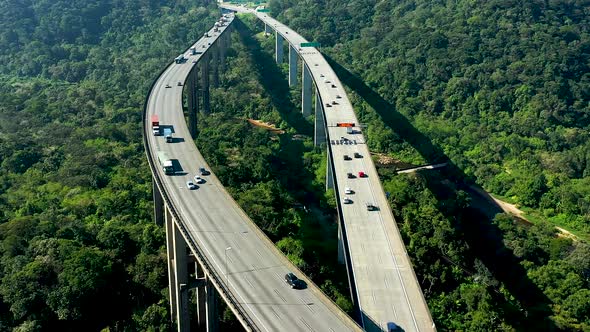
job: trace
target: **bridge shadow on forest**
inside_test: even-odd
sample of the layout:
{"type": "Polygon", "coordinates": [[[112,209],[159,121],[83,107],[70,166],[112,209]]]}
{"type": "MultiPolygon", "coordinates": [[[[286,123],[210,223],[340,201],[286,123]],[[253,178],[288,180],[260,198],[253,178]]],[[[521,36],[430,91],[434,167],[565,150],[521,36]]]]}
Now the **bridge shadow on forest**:
{"type": "MultiPolygon", "coordinates": [[[[520,261],[511,250],[504,245],[502,231],[489,218],[503,210],[492,200],[478,197],[479,203],[486,202],[485,214],[472,207],[466,209],[463,214],[464,222],[455,225],[464,236],[472,254],[483,262],[497,280],[501,281],[524,309],[524,314],[509,304],[502,301],[506,320],[518,330],[537,330],[552,331],[557,329],[554,324],[549,318],[552,312],[549,306],[551,302],[528,277],[525,269],[520,265],[520,261]]],[[[451,178],[457,183],[458,187],[473,196],[476,191],[468,189],[471,184],[466,181],[467,177],[462,170],[450,161],[441,148],[433,144],[431,140],[413,126],[405,116],[396,111],[395,106],[383,98],[375,91],[365,84],[362,79],[352,73],[328,56],[323,54],[342,82],[355,92],[375,110],[385,124],[393,130],[404,140],[415,148],[424,158],[429,163],[448,162],[447,169],[441,171],[446,178],[451,178]]],[[[428,186],[439,201],[445,200],[445,194],[440,185],[436,185],[428,181],[428,186]]],[[[498,301],[502,296],[491,291],[498,301]]]]}
{"type": "Polygon", "coordinates": [[[288,83],[279,67],[276,63],[275,59],[263,50],[260,44],[256,39],[252,37],[255,33],[240,20],[234,20],[234,24],[241,40],[251,55],[255,67],[253,71],[264,88],[269,94],[272,103],[278,111],[282,119],[291,127],[295,129],[298,133],[309,136],[313,135],[313,127],[303,116],[300,112],[292,112],[297,108],[290,98],[291,92],[288,83]]]}

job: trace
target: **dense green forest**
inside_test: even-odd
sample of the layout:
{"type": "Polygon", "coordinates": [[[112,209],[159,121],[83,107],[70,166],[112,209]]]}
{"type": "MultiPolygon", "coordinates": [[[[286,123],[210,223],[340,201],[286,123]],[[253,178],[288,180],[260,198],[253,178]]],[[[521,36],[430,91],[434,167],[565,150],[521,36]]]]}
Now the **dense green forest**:
{"type": "Polygon", "coordinates": [[[93,331],[109,328],[113,330],[168,331],[170,322],[166,297],[165,235],[152,221],[151,183],[141,139],[141,111],[148,88],[159,72],[177,53],[199,37],[218,18],[218,9],[201,1],[46,1],[8,1],[0,2],[0,195],[0,331],[93,331]]]}
{"type": "Polygon", "coordinates": [[[586,242],[557,237],[553,225],[559,225],[577,232],[585,239],[590,231],[590,177],[588,165],[590,147],[588,137],[590,89],[589,4],[583,1],[356,1],[314,1],[270,0],[269,6],[273,15],[311,40],[319,41],[326,56],[350,91],[357,115],[368,126],[365,132],[372,151],[388,154],[407,163],[420,164],[449,160],[451,164],[446,171],[397,176],[391,168],[381,167],[379,171],[402,233],[433,316],[439,330],[590,330],[590,248],[586,242]],[[532,227],[520,223],[501,213],[491,222],[466,191],[472,181],[491,192],[528,208],[538,222],[532,227]]]}
{"type": "MultiPolygon", "coordinates": [[[[463,182],[475,181],[488,190],[535,210],[545,219],[583,233],[588,231],[588,190],[586,165],[588,153],[588,5],[578,2],[454,1],[270,1],[272,13],[311,40],[318,40],[351,93],[357,112],[365,124],[371,149],[414,164],[450,159],[455,166],[448,171],[399,175],[386,166],[378,169],[438,330],[494,331],[590,330],[590,248],[585,242],[556,237],[552,224],[540,221],[531,227],[517,223],[509,216],[500,214],[492,221],[473,206],[463,182]]],[[[83,330],[169,331],[164,231],[152,224],[151,180],[141,142],[140,112],[149,85],[164,65],[214,23],[218,10],[202,1],[90,2],[7,1],[0,4],[0,221],[0,331],[83,330]]],[[[336,234],[333,192],[324,192],[325,154],[311,142],[311,121],[298,115],[300,91],[287,85],[284,66],[277,66],[272,59],[274,43],[250,17],[238,21],[221,87],[211,91],[213,114],[199,117],[198,147],[236,200],[282,251],[344,309],[351,310],[344,268],[336,263],[336,234]],[[252,126],[246,119],[264,120],[285,131],[281,134],[252,126]]],[[[222,328],[238,327],[226,310],[222,328]]]]}

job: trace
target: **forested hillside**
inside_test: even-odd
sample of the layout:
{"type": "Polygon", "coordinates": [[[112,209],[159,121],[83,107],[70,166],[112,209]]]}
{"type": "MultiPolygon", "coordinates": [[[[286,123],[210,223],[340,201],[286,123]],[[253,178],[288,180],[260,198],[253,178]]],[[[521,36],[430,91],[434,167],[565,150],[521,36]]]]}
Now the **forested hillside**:
{"type": "MultiPolygon", "coordinates": [[[[588,131],[590,123],[590,27],[589,4],[584,1],[565,0],[547,1],[516,1],[508,0],[486,1],[329,1],[314,3],[293,1],[271,0],[270,6],[274,13],[312,39],[321,42],[326,52],[351,71],[361,76],[364,82],[388,102],[394,110],[403,114],[467,175],[492,193],[507,197],[523,206],[538,209],[543,216],[555,223],[585,234],[590,233],[590,141],[588,131]]],[[[396,132],[372,131],[372,146],[377,150],[394,153],[410,162],[434,161],[443,157],[418,149],[419,158],[396,132]]]]}
{"type": "Polygon", "coordinates": [[[590,144],[588,138],[590,108],[590,35],[590,5],[583,1],[382,1],[338,0],[314,1],[271,0],[268,5],[273,15],[311,40],[318,41],[344,83],[348,85],[357,114],[368,126],[365,132],[372,150],[414,164],[451,160],[450,171],[397,175],[388,167],[379,170],[421,285],[439,330],[590,330],[590,248],[586,242],[557,237],[552,225],[559,225],[577,232],[585,239],[590,231],[590,144]],[[526,207],[538,221],[535,226],[524,226],[504,214],[491,221],[477,209],[463,189],[472,181],[495,194],[526,207]]]}
{"type": "Polygon", "coordinates": [[[0,331],[96,331],[106,328],[122,331],[169,330],[164,233],[152,222],[151,181],[141,141],[141,111],[148,88],[162,68],[214,23],[219,10],[201,1],[47,1],[10,1],[0,1],[0,172],[0,331]]]}

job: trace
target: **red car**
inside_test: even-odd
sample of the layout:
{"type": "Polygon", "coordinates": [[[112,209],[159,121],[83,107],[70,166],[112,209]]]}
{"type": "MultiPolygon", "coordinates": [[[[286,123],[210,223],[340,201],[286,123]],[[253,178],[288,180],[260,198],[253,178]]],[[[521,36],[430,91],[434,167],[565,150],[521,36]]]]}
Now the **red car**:
{"type": "Polygon", "coordinates": [[[366,175],[363,171],[359,171],[358,174],[359,177],[361,178],[366,177],[366,175]]]}

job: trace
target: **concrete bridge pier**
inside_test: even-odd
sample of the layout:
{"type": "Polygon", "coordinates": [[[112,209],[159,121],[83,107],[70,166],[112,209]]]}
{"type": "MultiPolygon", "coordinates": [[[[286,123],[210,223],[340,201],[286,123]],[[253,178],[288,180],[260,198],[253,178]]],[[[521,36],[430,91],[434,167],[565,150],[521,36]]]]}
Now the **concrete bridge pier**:
{"type": "Polygon", "coordinates": [[[217,307],[217,297],[216,290],[211,281],[207,278],[205,289],[206,295],[206,306],[207,328],[207,332],[218,332],[219,330],[217,307]]]}
{"type": "Polygon", "coordinates": [[[334,180],[333,176],[331,154],[330,156],[329,150],[326,150],[327,154],[327,158],[326,177],[326,190],[335,188],[334,187],[334,180]]]}
{"type": "Polygon", "coordinates": [[[229,33],[224,33],[224,35],[218,40],[219,56],[219,68],[222,74],[223,73],[224,73],[226,68],[225,59],[226,48],[227,40],[227,36],[225,36],[229,33]]]}
{"type": "Polygon", "coordinates": [[[189,131],[192,138],[195,139],[197,134],[197,115],[199,107],[198,92],[198,69],[195,65],[189,74],[187,82],[188,104],[188,121],[189,131]]]}
{"type": "Polygon", "coordinates": [[[153,190],[154,212],[154,216],[155,224],[159,226],[165,225],[164,224],[164,204],[163,199],[155,180],[154,179],[152,180],[153,186],[153,190]]]}
{"type": "Polygon", "coordinates": [[[337,251],[338,257],[338,262],[341,264],[345,264],[345,259],[344,246],[343,242],[344,240],[342,234],[341,224],[339,221],[338,226],[338,253],[337,251]]]}
{"type": "Polygon", "coordinates": [[[326,143],[326,130],[322,103],[319,92],[316,88],[315,99],[315,115],[314,138],[314,146],[320,146],[326,143]]]}
{"type": "Polygon", "coordinates": [[[169,293],[172,319],[176,324],[178,332],[190,332],[190,326],[188,300],[188,290],[187,247],[186,243],[173,219],[173,217],[167,207],[165,214],[168,262],[169,288],[169,293]]]}
{"type": "Polygon", "coordinates": [[[276,62],[279,64],[283,64],[283,51],[284,51],[283,47],[283,43],[284,39],[283,38],[278,32],[279,31],[275,31],[275,35],[276,39],[275,44],[276,48],[275,53],[276,62]]]}
{"type": "Polygon", "coordinates": [[[269,25],[265,23],[265,31],[264,29],[265,35],[269,35],[272,31],[272,29],[269,25]]]}
{"type": "Polygon", "coordinates": [[[210,114],[210,106],[209,83],[209,55],[203,55],[200,62],[201,66],[201,91],[203,100],[202,101],[202,106],[203,104],[202,110],[203,114],[210,114]]]}
{"type": "Polygon", "coordinates": [[[302,113],[304,117],[311,115],[312,93],[312,81],[311,74],[309,68],[306,63],[303,63],[302,76],[302,113]]]}
{"type": "Polygon", "coordinates": [[[289,86],[295,86],[297,83],[297,65],[298,55],[296,50],[294,46],[290,44],[289,47],[289,86]]]}
{"type": "Polygon", "coordinates": [[[213,53],[211,57],[212,77],[212,86],[216,89],[219,85],[219,73],[218,69],[219,61],[219,45],[215,45],[215,46],[211,48],[213,53]]]}

